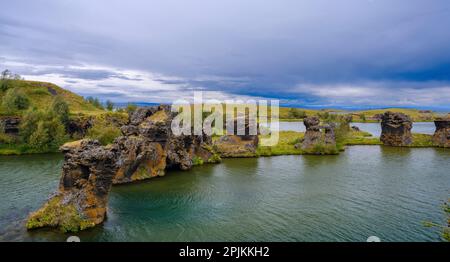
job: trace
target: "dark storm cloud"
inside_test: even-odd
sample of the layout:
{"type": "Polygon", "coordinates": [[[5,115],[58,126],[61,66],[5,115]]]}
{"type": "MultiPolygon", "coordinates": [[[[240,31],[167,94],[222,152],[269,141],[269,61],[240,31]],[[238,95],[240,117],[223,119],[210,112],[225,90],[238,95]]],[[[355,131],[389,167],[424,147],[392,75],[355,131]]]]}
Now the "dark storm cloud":
{"type": "MultiPolygon", "coordinates": [[[[299,1],[295,0],[273,1],[197,1],[83,1],[18,1],[9,2],[0,9],[0,55],[7,60],[18,59],[25,63],[63,66],[94,65],[155,73],[154,80],[163,84],[246,95],[273,97],[305,103],[343,103],[332,95],[344,85],[351,95],[362,90],[392,92],[397,96],[409,85],[422,92],[450,87],[450,32],[447,28],[450,23],[450,2],[445,0],[387,0],[299,1]],[[323,96],[323,90],[329,90],[330,98],[323,96]]],[[[59,69],[50,72],[65,77],[99,81],[114,78],[139,82],[144,78],[126,76],[115,71],[84,68],[80,70],[63,70],[59,69]]],[[[450,104],[450,101],[438,99],[437,103],[450,104]]],[[[399,100],[392,100],[393,105],[404,103],[399,100]]],[[[28,74],[26,66],[18,69],[28,74]]],[[[355,103],[351,100],[344,103],[355,103]]]]}

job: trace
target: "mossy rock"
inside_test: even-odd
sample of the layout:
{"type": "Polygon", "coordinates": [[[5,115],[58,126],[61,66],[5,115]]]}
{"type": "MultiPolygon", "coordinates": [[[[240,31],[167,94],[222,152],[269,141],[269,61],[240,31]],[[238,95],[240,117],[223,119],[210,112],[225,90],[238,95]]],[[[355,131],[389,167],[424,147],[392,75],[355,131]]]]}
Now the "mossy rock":
{"type": "Polygon", "coordinates": [[[63,204],[61,199],[58,195],[49,200],[42,208],[35,212],[30,215],[28,220],[26,224],[27,229],[34,229],[38,228],[47,227],[59,228],[63,232],[76,232],[95,226],[95,223],[86,219],[84,219],[82,213],[81,215],[73,204],[63,204]]]}

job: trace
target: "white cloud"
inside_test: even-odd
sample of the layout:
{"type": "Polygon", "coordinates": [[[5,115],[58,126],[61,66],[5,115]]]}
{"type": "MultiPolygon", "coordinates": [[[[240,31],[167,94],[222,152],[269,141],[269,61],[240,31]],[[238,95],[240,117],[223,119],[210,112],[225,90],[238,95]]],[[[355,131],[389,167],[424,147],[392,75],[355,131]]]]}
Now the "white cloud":
{"type": "Polygon", "coordinates": [[[318,98],[327,105],[332,106],[360,105],[367,106],[450,106],[450,85],[434,83],[374,82],[369,83],[341,85],[343,84],[329,85],[322,85],[316,84],[304,85],[300,85],[293,89],[294,93],[313,96],[318,98]]]}
{"type": "Polygon", "coordinates": [[[9,58],[7,59],[3,58],[0,62],[0,66],[11,69],[14,73],[15,69],[27,72],[22,74],[25,79],[37,81],[50,82],[60,86],[78,94],[85,96],[93,96],[98,97],[102,100],[110,99],[115,102],[137,102],[160,103],[170,103],[178,99],[184,99],[189,100],[193,99],[194,91],[202,91],[204,99],[235,100],[264,99],[265,98],[242,95],[237,95],[221,91],[209,91],[205,87],[192,85],[193,82],[201,83],[205,81],[240,81],[240,78],[228,78],[213,76],[204,76],[191,80],[170,76],[137,70],[121,69],[89,64],[61,66],[62,65],[36,65],[23,62],[9,58]]]}

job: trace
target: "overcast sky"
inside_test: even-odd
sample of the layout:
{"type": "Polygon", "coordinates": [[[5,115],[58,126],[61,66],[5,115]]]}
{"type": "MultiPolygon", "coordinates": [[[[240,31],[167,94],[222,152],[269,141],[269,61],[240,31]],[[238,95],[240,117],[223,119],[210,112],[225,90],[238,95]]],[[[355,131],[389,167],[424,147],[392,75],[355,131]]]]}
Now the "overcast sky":
{"type": "Polygon", "coordinates": [[[388,106],[437,107],[450,108],[450,0],[264,0],[162,0],[156,1],[66,0],[24,1],[23,0],[2,1],[0,12],[0,69],[8,68],[30,80],[50,81],[84,96],[96,96],[103,100],[110,99],[116,102],[168,102],[184,96],[190,96],[193,90],[204,90],[208,97],[223,99],[228,98],[267,98],[280,99],[283,105],[330,107],[348,106],[361,107],[383,107],[388,106]]]}

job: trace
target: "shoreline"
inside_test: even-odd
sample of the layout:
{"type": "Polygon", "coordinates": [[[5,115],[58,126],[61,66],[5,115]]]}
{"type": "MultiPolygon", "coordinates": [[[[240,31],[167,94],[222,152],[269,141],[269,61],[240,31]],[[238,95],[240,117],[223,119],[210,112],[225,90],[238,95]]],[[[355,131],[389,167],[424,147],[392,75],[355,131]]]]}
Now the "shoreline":
{"type": "MultiPolygon", "coordinates": [[[[221,155],[221,158],[249,158],[262,157],[286,155],[308,155],[308,153],[303,152],[299,149],[292,149],[294,140],[303,137],[304,132],[288,131],[280,131],[280,134],[292,134],[296,136],[293,140],[286,143],[279,142],[277,146],[265,147],[258,146],[257,155],[226,157],[221,155]],[[278,149],[278,147],[284,147],[285,150],[284,153],[273,153],[267,154],[266,150],[278,149]]],[[[339,150],[340,152],[345,151],[345,147],[350,146],[383,146],[383,145],[379,138],[374,136],[361,135],[359,136],[352,136],[346,139],[341,146],[344,150],[339,150]]],[[[413,133],[415,140],[420,139],[409,146],[401,146],[408,148],[443,148],[438,146],[430,144],[431,140],[423,141],[428,138],[431,139],[432,135],[428,134],[417,133],[413,133]]],[[[0,156],[15,156],[28,155],[51,154],[55,154],[62,153],[58,150],[53,150],[42,152],[20,152],[19,149],[10,148],[4,149],[0,148],[0,156]]],[[[332,155],[338,155],[338,153],[332,155]]]]}

